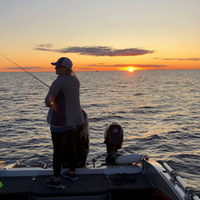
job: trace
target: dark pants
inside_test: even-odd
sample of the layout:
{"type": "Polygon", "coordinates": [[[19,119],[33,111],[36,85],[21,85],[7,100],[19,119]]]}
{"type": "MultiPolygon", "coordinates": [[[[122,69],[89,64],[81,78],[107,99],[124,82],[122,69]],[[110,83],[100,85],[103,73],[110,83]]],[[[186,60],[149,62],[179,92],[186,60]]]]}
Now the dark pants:
{"type": "Polygon", "coordinates": [[[63,163],[63,160],[64,152],[68,152],[69,158],[68,156],[69,162],[69,168],[71,171],[75,171],[76,167],[77,157],[75,148],[75,129],[73,129],[68,131],[62,132],[51,132],[53,145],[53,162],[54,176],[56,177],[60,177],[61,171],[61,167],[63,163]]]}

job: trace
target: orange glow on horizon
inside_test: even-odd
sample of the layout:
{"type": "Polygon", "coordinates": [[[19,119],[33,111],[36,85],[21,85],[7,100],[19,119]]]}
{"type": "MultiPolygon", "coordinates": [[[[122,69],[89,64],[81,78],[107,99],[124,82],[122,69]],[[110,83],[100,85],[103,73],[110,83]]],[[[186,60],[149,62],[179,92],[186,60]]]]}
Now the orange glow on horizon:
{"type": "MultiPolygon", "coordinates": [[[[179,63],[178,61],[170,61],[172,60],[165,61],[164,65],[161,61],[154,61],[154,63],[146,62],[146,64],[143,60],[142,64],[131,65],[127,64],[116,64],[112,62],[107,64],[105,61],[105,63],[91,64],[95,62],[94,60],[90,61],[91,60],[82,60],[84,61],[74,63],[73,69],[75,72],[82,71],[126,71],[131,73],[132,72],[139,70],[185,70],[200,69],[198,62],[183,62],[179,63]]],[[[13,61],[17,63],[17,64],[29,72],[55,72],[55,70],[50,63],[49,58],[47,61],[45,60],[40,59],[35,61],[31,60],[32,61],[26,60],[19,60],[17,59],[13,61]]],[[[5,59],[0,57],[0,72],[24,72],[24,71],[14,64],[5,59]]],[[[57,60],[52,58],[51,60],[57,60]]],[[[118,63],[120,62],[115,62],[118,63]]]]}
{"type": "MultiPolygon", "coordinates": [[[[200,67],[167,67],[163,68],[149,67],[142,67],[138,68],[134,67],[98,67],[87,67],[89,68],[83,67],[84,68],[79,67],[75,67],[72,69],[76,72],[81,71],[127,71],[131,73],[132,73],[138,70],[143,70],[141,71],[150,70],[200,70],[200,67]]],[[[55,70],[54,68],[48,67],[44,67],[33,69],[35,68],[24,67],[25,70],[29,72],[54,72],[55,70]]],[[[11,67],[5,68],[7,67],[1,68],[0,66],[0,72],[23,72],[25,71],[21,69],[16,67],[10,68],[11,67]]]]}
{"type": "Polygon", "coordinates": [[[117,72],[118,71],[127,71],[131,73],[137,70],[142,70],[144,69],[133,66],[130,66],[126,67],[122,67],[118,68],[117,72]]]}

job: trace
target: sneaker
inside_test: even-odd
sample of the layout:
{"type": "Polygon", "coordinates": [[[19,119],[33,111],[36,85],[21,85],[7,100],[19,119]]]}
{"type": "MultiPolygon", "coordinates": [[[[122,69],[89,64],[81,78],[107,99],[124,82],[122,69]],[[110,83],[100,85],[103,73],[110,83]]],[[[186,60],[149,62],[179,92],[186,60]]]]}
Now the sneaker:
{"type": "Polygon", "coordinates": [[[67,171],[63,173],[63,177],[68,178],[74,181],[78,180],[78,178],[77,174],[74,174],[72,175],[67,171]]]}
{"type": "Polygon", "coordinates": [[[55,182],[53,178],[50,179],[50,180],[46,182],[46,185],[49,187],[55,188],[59,189],[62,188],[62,184],[61,181],[55,182]]]}

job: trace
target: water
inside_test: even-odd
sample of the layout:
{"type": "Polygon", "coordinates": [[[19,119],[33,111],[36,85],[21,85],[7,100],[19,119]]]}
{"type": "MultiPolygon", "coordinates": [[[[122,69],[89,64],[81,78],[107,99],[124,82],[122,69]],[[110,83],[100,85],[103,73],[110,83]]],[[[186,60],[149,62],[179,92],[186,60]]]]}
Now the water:
{"type": "MultiPolygon", "coordinates": [[[[200,70],[179,70],[175,71],[137,71],[133,73],[123,72],[76,72],[82,85],[80,90],[82,107],[88,114],[90,126],[90,152],[87,161],[90,165],[93,159],[106,152],[104,141],[104,132],[106,125],[114,121],[118,122],[122,125],[125,134],[125,138],[122,149],[123,154],[134,153],[139,153],[153,157],[156,160],[166,161],[184,179],[186,183],[196,191],[200,191],[200,147],[199,143],[200,135],[200,70]]],[[[19,73],[0,73],[0,108],[1,112],[0,125],[0,141],[1,147],[0,160],[18,160],[24,165],[28,166],[42,164],[48,164],[51,168],[52,164],[52,145],[49,128],[46,122],[46,116],[49,109],[44,106],[44,101],[48,88],[23,71],[19,73]]],[[[49,85],[57,77],[53,72],[38,72],[33,74],[49,85]]],[[[98,161],[99,163],[105,159],[101,156],[98,161]]]]}

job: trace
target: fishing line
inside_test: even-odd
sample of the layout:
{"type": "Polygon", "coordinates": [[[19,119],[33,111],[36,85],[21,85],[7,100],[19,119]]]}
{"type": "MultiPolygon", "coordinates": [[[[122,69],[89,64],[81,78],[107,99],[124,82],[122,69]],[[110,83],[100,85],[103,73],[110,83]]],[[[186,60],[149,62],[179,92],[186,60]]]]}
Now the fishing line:
{"type": "Polygon", "coordinates": [[[35,76],[22,67],[20,66],[10,59],[2,54],[0,54],[0,55],[6,59],[11,62],[18,67],[30,75],[41,83],[49,88],[50,88],[48,85],[35,76]]]}

